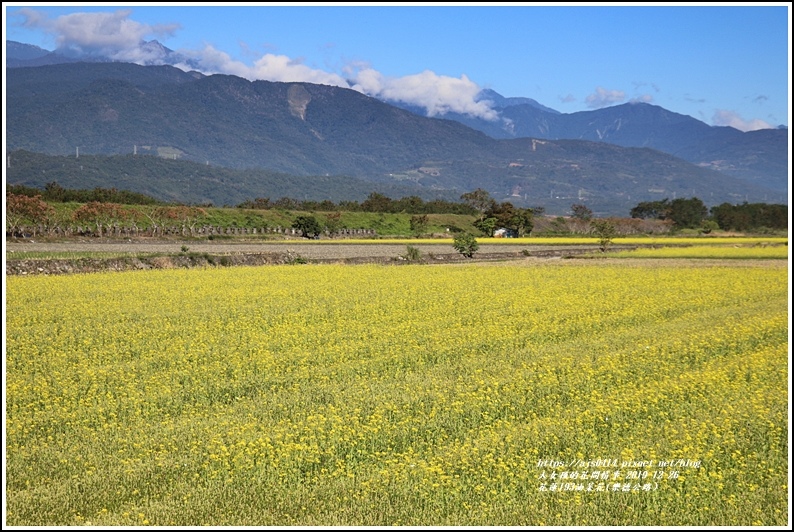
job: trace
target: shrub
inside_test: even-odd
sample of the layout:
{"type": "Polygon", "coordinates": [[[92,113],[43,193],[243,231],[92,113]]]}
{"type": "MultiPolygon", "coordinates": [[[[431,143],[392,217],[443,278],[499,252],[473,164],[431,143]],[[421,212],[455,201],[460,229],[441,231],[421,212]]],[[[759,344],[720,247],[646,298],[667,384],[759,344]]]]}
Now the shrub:
{"type": "Polygon", "coordinates": [[[417,261],[421,260],[421,251],[417,248],[413,246],[408,245],[406,250],[405,259],[411,261],[417,261]]]}
{"type": "Polygon", "coordinates": [[[292,227],[301,231],[302,238],[316,238],[322,231],[322,227],[314,216],[298,216],[293,223],[292,227]]]}
{"type": "Polygon", "coordinates": [[[476,238],[470,233],[466,232],[455,236],[453,243],[454,248],[465,257],[471,258],[473,255],[479,248],[476,238]]]}

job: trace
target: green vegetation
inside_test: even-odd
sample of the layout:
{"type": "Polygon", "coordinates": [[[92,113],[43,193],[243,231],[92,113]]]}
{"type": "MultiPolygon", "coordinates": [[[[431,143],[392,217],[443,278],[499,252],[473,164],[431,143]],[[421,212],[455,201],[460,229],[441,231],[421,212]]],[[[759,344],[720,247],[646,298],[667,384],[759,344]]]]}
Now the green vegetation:
{"type": "MultiPolygon", "coordinates": [[[[529,209],[516,207],[509,202],[496,202],[483,188],[463,195],[459,203],[443,200],[424,201],[417,196],[409,196],[396,200],[374,191],[361,203],[351,200],[337,202],[298,200],[285,197],[273,202],[266,198],[258,198],[235,207],[194,206],[158,203],[149,197],[115,189],[70,190],[50,181],[42,190],[24,186],[11,186],[6,194],[7,235],[63,233],[79,224],[78,232],[88,228],[96,235],[110,234],[122,227],[128,232],[148,231],[155,236],[167,229],[177,229],[185,236],[196,236],[196,228],[205,227],[254,230],[258,233],[281,232],[286,228],[297,228],[305,238],[347,229],[365,229],[383,236],[455,235],[461,233],[480,233],[490,238],[498,228],[505,232],[504,236],[521,238],[537,228],[536,235],[598,235],[606,251],[612,238],[624,235],[673,233],[714,235],[715,231],[740,227],[763,234],[787,231],[786,206],[761,204],[723,205],[713,208],[711,217],[704,217],[705,207],[699,199],[641,203],[631,211],[633,218],[594,218],[589,208],[581,204],[572,205],[573,217],[539,218],[542,208],[529,209]],[[81,198],[130,199],[131,204],[94,200],[82,203],[74,200],[81,198]]],[[[224,238],[224,234],[211,234],[212,238],[224,238]]]]}
{"type": "Polygon", "coordinates": [[[40,196],[43,201],[60,203],[73,202],[81,203],[96,202],[105,202],[132,205],[149,205],[162,204],[162,202],[150,196],[126,190],[110,189],[99,187],[92,189],[68,189],[53,181],[46,184],[43,189],[21,185],[11,184],[7,186],[7,194],[22,195],[31,197],[40,196]]]}
{"type": "MultiPolygon", "coordinates": [[[[373,189],[393,197],[421,197],[432,205],[435,200],[448,201],[456,199],[459,194],[443,190],[423,190],[410,183],[375,183],[351,176],[339,175],[296,175],[265,169],[235,169],[185,160],[174,160],[151,155],[101,155],[81,154],[78,159],[73,155],[48,155],[21,150],[8,153],[12,165],[6,170],[8,186],[16,186],[15,193],[26,194],[44,194],[47,186],[54,182],[65,189],[81,191],[78,199],[63,197],[63,201],[104,201],[133,204],[151,203],[146,197],[155,198],[158,203],[229,206],[238,205],[264,208],[252,204],[265,194],[278,199],[271,203],[278,208],[296,209],[298,205],[289,202],[307,201],[306,210],[322,210],[320,200],[308,204],[309,198],[323,198],[329,201],[343,203],[346,211],[350,209],[349,201],[363,202],[373,189]],[[107,183],[113,183],[119,190],[132,191],[123,193],[132,201],[124,201],[116,195],[108,195],[107,183]],[[103,191],[98,197],[95,191],[103,191]]],[[[56,195],[51,201],[61,201],[56,195]]],[[[270,199],[260,199],[270,205],[270,199]]]]}
{"type": "Polygon", "coordinates": [[[463,233],[454,237],[453,242],[453,247],[465,257],[472,258],[473,254],[479,249],[479,245],[475,237],[469,233],[463,233]]]}
{"type": "Polygon", "coordinates": [[[632,218],[650,218],[662,220],[671,220],[678,229],[689,229],[702,228],[706,234],[716,228],[724,230],[737,230],[741,231],[766,228],[782,230],[788,228],[788,206],[781,204],[772,204],[760,203],[732,205],[727,202],[714,207],[709,210],[701,200],[697,197],[688,199],[680,198],[670,201],[666,198],[660,201],[641,202],[631,209],[630,214],[632,218]]]}
{"type": "Polygon", "coordinates": [[[406,253],[404,257],[406,260],[414,262],[421,260],[422,256],[421,251],[417,247],[410,245],[406,245],[406,253]]]}
{"type": "Polygon", "coordinates": [[[292,227],[299,230],[301,232],[301,236],[305,238],[317,238],[322,231],[322,227],[315,217],[311,216],[298,216],[293,223],[292,227]]]}
{"type": "Polygon", "coordinates": [[[595,220],[592,225],[593,225],[594,231],[599,241],[600,250],[605,253],[612,244],[613,239],[617,236],[615,225],[610,220],[595,220]]]}

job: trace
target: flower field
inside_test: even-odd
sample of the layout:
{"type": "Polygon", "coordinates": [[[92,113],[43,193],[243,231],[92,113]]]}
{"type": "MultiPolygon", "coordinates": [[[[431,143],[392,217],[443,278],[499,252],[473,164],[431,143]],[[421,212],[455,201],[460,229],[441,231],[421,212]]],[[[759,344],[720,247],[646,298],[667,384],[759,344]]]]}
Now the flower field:
{"type": "Polygon", "coordinates": [[[780,244],[775,245],[729,246],[693,246],[677,247],[643,248],[627,251],[610,252],[599,256],[619,258],[678,258],[701,259],[755,259],[759,260],[770,259],[788,259],[788,246],[780,244]]]}
{"type": "Polygon", "coordinates": [[[152,271],[6,278],[6,525],[195,525],[785,525],[788,520],[788,356],[787,273],[786,264],[713,266],[573,261],[554,264],[517,263],[432,266],[312,265],[152,271]]]}

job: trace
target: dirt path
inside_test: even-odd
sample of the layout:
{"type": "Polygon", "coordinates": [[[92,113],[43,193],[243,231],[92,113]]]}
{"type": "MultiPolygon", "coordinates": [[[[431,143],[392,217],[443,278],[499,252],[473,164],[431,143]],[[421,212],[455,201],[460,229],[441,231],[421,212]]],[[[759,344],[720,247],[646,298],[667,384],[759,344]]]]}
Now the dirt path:
{"type": "MultiPolygon", "coordinates": [[[[133,253],[156,253],[171,254],[180,253],[184,245],[192,253],[232,254],[247,253],[293,253],[307,259],[348,259],[370,257],[396,257],[406,254],[407,244],[389,244],[321,243],[298,242],[286,243],[216,242],[174,241],[148,241],[108,242],[84,240],[71,242],[42,242],[32,241],[6,242],[6,258],[12,258],[15,252],[98,252],[133,253]]],[[[597,249],[597,246],[566,245],[548,246],[497,244],[482,244],[476,255],[485,256],[495,254],[530,252],[568,252],[597,249]]],[[[456,250],[448,243],[442,244],[419,244],[413,245],[424,255],[457,254],[456,250]]]]}
{"type": "MultiPolygon", "coordinates": [[[[168,240],[97,240],[82,239],[66,242],[47,242],[32,240],[5,242],[5,263],[6,275],[20,275],[86,273],[102,271],[230,266],[241,265],[257,266],[271,264],[341,262],[351,264],[363,263],[406,264],[407,244],[375,243],[365,244],[350,242],[276,242],[226,241],[220,242],[168,240]],[[38,258],[14,258],[23,252],[36,252],[60,254],[93,252],[110,254],[110,257],[38,258]]],[[[412,245],[422,254],[419,262],[429,264],[495,261],[524,259],[528,257],[543,258],[555,258],[592,251],[598,246],[569,245],[547,246],[500,244],[483,244],[471,259],[465,258],[448,243],[412,245]]]]}

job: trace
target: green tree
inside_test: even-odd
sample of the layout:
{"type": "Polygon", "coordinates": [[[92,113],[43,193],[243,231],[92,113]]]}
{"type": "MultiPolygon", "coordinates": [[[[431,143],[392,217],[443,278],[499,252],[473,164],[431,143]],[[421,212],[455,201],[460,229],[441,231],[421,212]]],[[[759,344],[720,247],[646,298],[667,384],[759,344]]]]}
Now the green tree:
{"type": "Polygon", "coordinates": [[[702,200],[695,197],[690,199],[679,198],[671,201],[666,217],[674,222],[677,227],[682,228],[698,228],[702,223],[708,214],[708,209],[702,200]]]}
{"type": "Polygon", "coordinates": [[[599,244],[601,252],[606,252],[611,245],[613,240],[617,233],[616,228],[613,222],[607,219],[600,219],[592,221],[592,225],[593,229],[596,235],[599,239],[599,244]]]}
{"type": "Polygon", "coordinates": [[[788,210],[786,205],[778,204],[750,204],[746,202],[740,205],[733,205],[726,203],[711,208],[711,215],[722,230],[735,230],[739,231],[763,227],[775,229],[788,229],[788,210]]]}
{"type": "Polygon", "coordinates": [[[494,207],[496,203],[487,191],[481,188],[479,188],[471,192],[465,193],[460,197],[466,204],[477,210],[480,214],[479,219],[481,220],[485,218],[485,213],[494,207]]]}
{"type": "Polygon", "coordinates": [[[653,201],[641,202],[631,209],[630,214],[631,218],[652,219],[666,219],[670,207],[669,200],[666,198],[659,201],[653,201]]]}
{"type": "Polygon", "coordinates": [[[530,209],[515,208],[513,215],[510,219],[510,227],[517,233],[518,237],[522,237],[528,234],[530,234],[534,226],[534,218],[533,211],[530,209]]]}
{"type": "Polygon", "coordinates": [[[679,228],[696,228],[700,226],[708,214],[708,209],[703,202],[698,198],[695,197],[688,199],[681,198],[675,199],[671,202],[666,198],[660,201],[642,202],[630,210],[630,214],[632,218],[653,218],[663,220],[671,220],[679,228]]]}
{"type": "Polygon", "coordinates": [[[301,231],[301,236],[305,238],[316,238],[322,231],[322,227],[314,216],[298,216],[293,223],[292,227],[301,231]]]}
{"type": "Polygon", "coordinates": [[[707,220],[702,223],[701,229],[701,233],[705,234],[709,234],[713,231],[719,229],[719,226],[717,222],[713,220],[707,220]]]}
{"type": "Polygon", "coordinates": [[[387,212],[392,212],[392,208],[393,200],[390,198],[378,192],[373,192],[361,203],[361,208],[366,212],[382,213],[387,212]]]}
{"type": "Polygon", "coordinates": [[[456,235],[453,241],[453,247],[466,258],[471,258],[475,252],[480,248],[474,235],[466,232],[456,235]]]}
{"type": "Polygon", "coordinates": [[[533,213],[531,209],[524,209],[515,207],[509,202],[504,202],[498,204],[494,203],[485,213],[486,219],[491,217],[496,219],[496,227],[503,227],[513,232],[520,237],[532,231],[533,227],[533,213]]]}
{"type": "Polygon", "coordinates": [[[487,237],[493,237],[495,229],[496,229],[497,219],[493,217],[488,217],[479,219],[472,224],[483,233],[487,237]]]}

